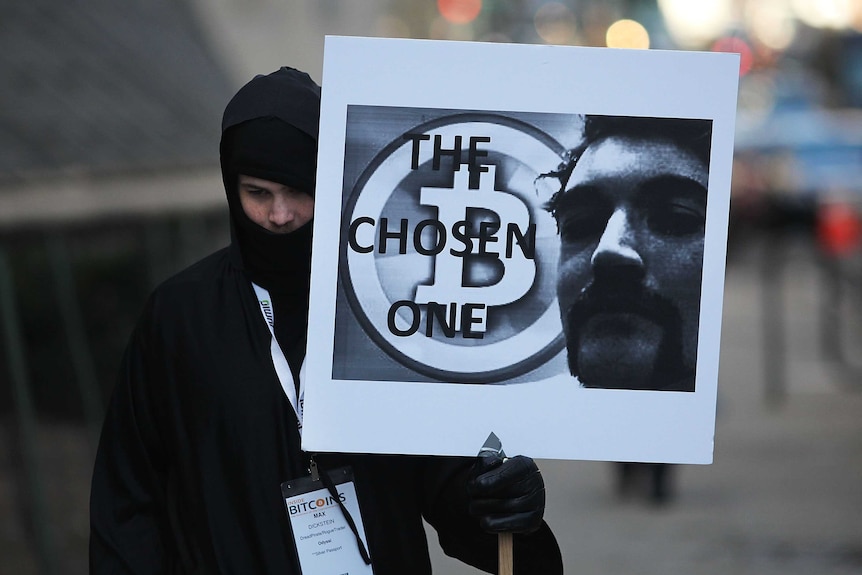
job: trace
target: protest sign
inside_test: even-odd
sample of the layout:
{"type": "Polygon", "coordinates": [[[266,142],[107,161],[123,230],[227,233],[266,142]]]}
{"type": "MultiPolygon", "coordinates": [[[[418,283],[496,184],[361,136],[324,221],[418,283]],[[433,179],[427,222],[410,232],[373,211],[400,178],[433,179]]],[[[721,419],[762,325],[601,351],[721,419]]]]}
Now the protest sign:
{"type": "Polygon", "coordinates": [[[471,456],[493,430],[510,452],[549,458],[709,463],[712,453],[738,62],[736,55],[703,53],[363,38],[327,37],[325,50],[317,183],[303,447],[310,450],[471,456]],[[588,289],[613,225],[632,237],[650,235],[648,248],[632,247],[644,274],[631,291],[622,280],[588,289]],[[617,146],[584,146],[584,126],[592,115],[635,129],[617,146]],[[674,134],[695,132],[706,155],[677,146],[674,134]]]}

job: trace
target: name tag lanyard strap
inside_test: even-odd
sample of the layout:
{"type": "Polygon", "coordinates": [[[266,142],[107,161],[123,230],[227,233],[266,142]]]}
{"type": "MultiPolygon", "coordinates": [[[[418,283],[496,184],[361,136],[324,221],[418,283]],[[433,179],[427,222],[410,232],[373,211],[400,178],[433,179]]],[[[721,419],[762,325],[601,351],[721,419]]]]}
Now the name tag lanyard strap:
{"type": "Polygon", "coordinates": [[[298,397],[293,375],[287,360],[277,341],[274,329],[274,314],[271,297],[266,289],[252,283],[263,316],[267,324],[271,334],[270,350],[274,367],[278,378],[287,397],[297,416],[299,433],[302,434],[303,405],[305,386],[305,360],[303,360],[299,376],[300,383],[298,397]]]}
{"type": "MultiPolygon", "coordinates": [[[[269,328],[271,335],[271,343],[270,348],[273,364],[277,375],[283,389],[297,416],[300,435],[302,433],[303,403],[305,387],[305,359],[300,370],[300,383],[298,400],[292,373],[283,352],[278,344],[274,330],[274,312],[268,290],[252,283],[255,292],[258,299],[262,314],[269,328]]],[[[322,482],[340,508],[356,539],[362,559],[366,564],[371,565],[370,557],[353,518],[339,497],[336,487],[326,471],[318,475],[322,482]]],[[[312,466],[318,466],[312,459],[312,466]]]]}
{"type": "MultiPolygon", "coordinates": [[[[360,536],[358,528],[351,514],[342,501],[334,483],[326,470],[321,469],[319,472],[320,479],[338,505],[340,509],[355,537],[360,554],[366,565],[371,565],[372,561],[361,536],[360,536]]],[[[320,467],[315,462],[315,466],[320,467]]]]}

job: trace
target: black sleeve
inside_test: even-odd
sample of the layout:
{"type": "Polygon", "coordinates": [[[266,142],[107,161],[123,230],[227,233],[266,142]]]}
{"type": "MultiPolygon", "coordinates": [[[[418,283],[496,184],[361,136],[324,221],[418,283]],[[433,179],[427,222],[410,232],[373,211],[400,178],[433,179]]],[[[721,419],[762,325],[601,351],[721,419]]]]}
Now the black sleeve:
{"type": "MultiPolygon", "coordinates": [[[[424,517],[436,531],[441,548],[448,555],[489,573],[498,573],[498,538],[496,534],[484,532],[468,511],[468,498],[466,485],[474,459],[434,457],[426,460],[423,476],[425,483],[424,517]]],[[[547,524],[543,522],[539,530],[530,534],[514,534],[514,571],[516,575],[561,575],[563,570],[561,553],[555,537],[547,524]]]]}
{"type": "Polygon", "coordinates": [[[169,564],[166,551],[165,476],[164,452],[157,434],[153,407],[148,384],[151,375],[147,363],[147,350],[139,324],[126,351],[104,423],[95,462],[91,488],[90,509],[90,575],[123,574],[147,575],[167,572],[169,564]]]}

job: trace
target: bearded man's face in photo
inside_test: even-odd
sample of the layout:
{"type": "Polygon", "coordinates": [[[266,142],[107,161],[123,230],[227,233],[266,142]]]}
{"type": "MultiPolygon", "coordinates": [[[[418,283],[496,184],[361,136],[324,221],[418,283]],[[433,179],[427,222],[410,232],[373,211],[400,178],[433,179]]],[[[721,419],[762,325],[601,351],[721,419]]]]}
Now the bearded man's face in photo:
{"type": "Polygon", "coordinates": [[[706,214],[708,168],[694,153],[665,138],[611,135],[590,144],[579,158],[553,207],[561,242],[557,290],[571,373],[586,387],[694,391],[706,214]]]}

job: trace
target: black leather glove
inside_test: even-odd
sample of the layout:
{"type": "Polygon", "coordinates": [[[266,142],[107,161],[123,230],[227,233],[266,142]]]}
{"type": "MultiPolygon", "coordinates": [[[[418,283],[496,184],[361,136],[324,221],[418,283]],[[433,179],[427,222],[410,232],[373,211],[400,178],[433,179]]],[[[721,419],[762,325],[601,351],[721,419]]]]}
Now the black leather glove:
{"type": "Polygon", "coordinates": [[[545,504],[545,490],[543,478],[536,464],[531,458],[521,455],[505,460],[498,456],[480,456],[474,465],[467,486],[470,514],[477,519],[484,530],[495,533],[505,532],[520,533],[530,533],[535,531],[541,526],[545,504]]]}

